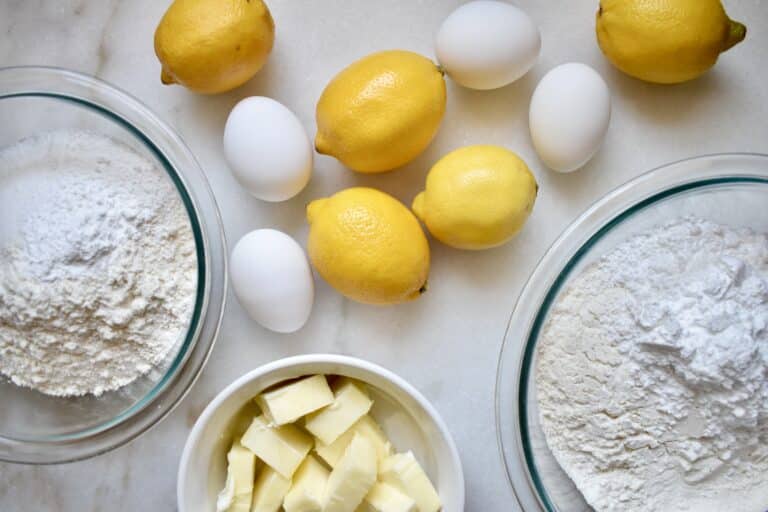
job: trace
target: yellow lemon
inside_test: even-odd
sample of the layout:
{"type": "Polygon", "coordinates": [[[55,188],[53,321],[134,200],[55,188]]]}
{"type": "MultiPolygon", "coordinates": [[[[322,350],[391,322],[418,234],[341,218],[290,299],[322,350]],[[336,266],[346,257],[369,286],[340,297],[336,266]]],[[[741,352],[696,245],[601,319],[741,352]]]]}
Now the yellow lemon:
{"type": "Polygon", "coordinates": [[[162,65],[161,79],[164,84],[178,83],[196,92],[209,94],[227,91],[243,84],[259,71],[266,61],[274,43],[274,22],[266,5],[260,0],[175,0],[167,10],[156,30],[154,40],[155,52],[162,65]]]}
{"type": "Polygon", "coordinates": [[[430,253],[428,243],[420,225],[411,212],[400,202],[385,193],[369,188],[356,187],[343,190],[330,197],[313,201],[307,206],[307,216],[310,227],[308,250],[310,261],[324,279],[346,297],[359,302],[371,304],[393,304],[415,299],[425,291],[429,269],[430,253]]]}
{"type": "Polygon", "coordinates": [[[315,144],[317,152],[335,157],[348,167],[358,172],[373,173],[388,171],[408,163],[427,147],[435,135],[444,114],[446,101],[446,87],[442,72],[431,60],[412,52],[393,50],[376,53],[355,62],[340,72],[325,88],[317,104],[316,115],[318,129],[315,144]]]}
{"type": "Polygon", "coordinates": [[[477,250],[498,246],[512,238],[523,226],[533,207],[538,189],[535,179],[524,161],[514,153],[504,148],[491,145],[476,145],[458,149],[446,155],[432,167],[427,177],[425,190],[417,195],[413,202],[412,208],[418,218],[424,222],[432,235],[443,243],[456,248],[477,250]]]}
{"type": "Polygon", "coordinates": [[[617,68],[631,76],[650,82],[666,84],[683,82],[698,77],[715,64],[719,55],[744,39],[746,34],[746,26],[728,18],[719,0],[601,0],[597,15],[596,29],[599,46],[607,57],[617,68]]]}

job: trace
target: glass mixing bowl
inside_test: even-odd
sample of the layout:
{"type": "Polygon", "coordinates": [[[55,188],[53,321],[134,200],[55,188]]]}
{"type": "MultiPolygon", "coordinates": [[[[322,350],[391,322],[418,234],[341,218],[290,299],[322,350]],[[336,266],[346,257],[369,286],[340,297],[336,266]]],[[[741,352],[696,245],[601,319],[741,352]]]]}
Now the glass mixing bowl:
{"type": "MultiPolygon", "coordinates": [[[[147,430],[167,415],[185,395],[202,369],[213,346],[221,321],[226,293],[226,253],[224,235],[215,200],[203,173],[193,155],[178,135],[141,103],[127,94],[97,79],[63,69],[36,67],[0,68],[0,148],[8,146],[24,138],[44,132],[64,129],[86,130],[107,135],[129,146],[164,170],[187,211],[196,246],[198,283],[193,311],[187,328],[163,362],[125,387],[96,397],[60,398],[17,386],[4,377],[0,379],[0,461],[43,464],[78,460],[99,454],[124,444],[147,430]]],[[[0,205],[0,223],[13,218],[8,205],[0,205]]]]}
{"type": "Polygon", "coordinates": [[[524,511],[592,511],[549,451],[540,424],[536,395],[535,372],[537,360],[537,341],[541,328],[546,324],[550,309],[575,275],[620,243],[638,233],[672,218],[692,215],[735,227],[749,227],[761,232],[768,232],[768,155],[746,154],[719,154],[688,159],[661,167],[644,174],[613,191],[592,206],[565,230],[544,256],[524,287],[508,325],[499,360],[496,389],[496,414],[498,438],[508,477],[520,505],[524,511]]]}

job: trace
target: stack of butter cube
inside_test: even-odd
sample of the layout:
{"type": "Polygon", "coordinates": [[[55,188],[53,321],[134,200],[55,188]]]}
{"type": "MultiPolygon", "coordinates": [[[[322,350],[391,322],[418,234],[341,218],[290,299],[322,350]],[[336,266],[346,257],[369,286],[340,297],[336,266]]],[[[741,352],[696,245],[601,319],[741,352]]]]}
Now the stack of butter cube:
{"type": "Polygon", "coordinates": [[[440,499],[430,480],[411,452],[393,453],[392,446],[381,428],[369,414],[373,403],[364,383],[345,377],[336,377],[330,386],[325,375],[313,375],[273,388],[255,398],[263,414],[254,418],[242,437],[234,442],[228,454],[228,470],[226,483],[217,500],[217,512],[399,512],[438,512],[441,508],[440,499]]]}

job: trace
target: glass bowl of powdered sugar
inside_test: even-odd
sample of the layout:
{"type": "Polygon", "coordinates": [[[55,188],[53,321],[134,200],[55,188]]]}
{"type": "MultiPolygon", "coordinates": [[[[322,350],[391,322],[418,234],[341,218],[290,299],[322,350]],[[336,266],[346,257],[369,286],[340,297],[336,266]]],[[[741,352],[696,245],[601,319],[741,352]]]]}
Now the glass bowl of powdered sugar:
{"type": "Polygon", "coordinates": [[[23,67],[0,70],[0,460],[28,463],[52,463],[76,460],[99,454],[133,439],[167,415],[185,394],[205,364],[220,325],[225,293],[225,244],[216,204],[201,169],[181,139],[136,99],[96,79],[62,69],[23,67]]]}
{"type": "Polygon", "coordinates": [[[722,154],[687,159],[649,172],[608,194],[579,217],[550,248],[526,284],[509,323],[499,362],[496,396],[497,429],[508,476],[523,510],[620,512],[717,511],[763,512],[768,509],[768,155],[722,154]]]}

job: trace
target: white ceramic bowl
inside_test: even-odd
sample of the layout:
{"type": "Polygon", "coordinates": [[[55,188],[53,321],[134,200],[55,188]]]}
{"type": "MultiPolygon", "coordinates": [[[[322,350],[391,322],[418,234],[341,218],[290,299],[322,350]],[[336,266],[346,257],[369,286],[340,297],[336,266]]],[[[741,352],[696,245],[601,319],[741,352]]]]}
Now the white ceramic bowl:
{"type": "Polygon", "coordinates": [[[434,484],[442,500],[444,512],[460,512],[464,510],[465,489],[462,466],[456,447],[446,426],[436,411],[417,390],[397,375],[375,364],[347,356],[315,354],[285,358],[260,367],[240,377],[220,393],[205,409],[193,427],[183,451],[178,474],[177,495],[179,512],[209,512],[215,509],[216,496],[224,484],[226,473],[226,453],[232,441],[232,431],[243,411],[261,391],[282,381],[312,374],[333,374],[351,377],[368,383],[374,403],[371,415],[379,422],[396,449],[400,451],[412,450],[434,484]]]}

